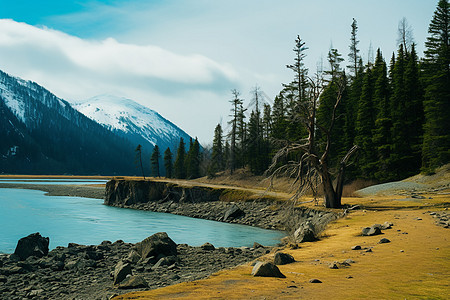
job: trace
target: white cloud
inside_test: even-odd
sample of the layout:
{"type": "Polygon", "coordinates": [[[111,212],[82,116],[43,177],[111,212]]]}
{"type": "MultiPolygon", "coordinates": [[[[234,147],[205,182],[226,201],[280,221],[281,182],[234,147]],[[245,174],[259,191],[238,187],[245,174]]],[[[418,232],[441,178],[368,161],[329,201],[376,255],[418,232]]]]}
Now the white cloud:
{"type": "MultiPolygon", "coordinates": [[[[157,111],[193,135],[198,135],[202,140],[210,139],[210,133],[205,133],[205,125],[198,117],[191,117],[202,107],[221,107],[221,103],[210,103],[221,99],[217,94],[228,90],[238,83],[238,73],[229,65],[219,63],[200,54],[184,55],[174,53],[153,45],[138,45],[121,43],[112,38],[101,40],[86,40],[44,27],[40,28],[10,20],[2,19],[0,23],[0,69],[19,77],[37,82],[56,94],[70,101],[79,100],[103,93],[114,93],[121,96],[127,96],[157,111]]],[[[213,117],[219,120],[221,112],[211,112],[207,118],[213,117]]]]}

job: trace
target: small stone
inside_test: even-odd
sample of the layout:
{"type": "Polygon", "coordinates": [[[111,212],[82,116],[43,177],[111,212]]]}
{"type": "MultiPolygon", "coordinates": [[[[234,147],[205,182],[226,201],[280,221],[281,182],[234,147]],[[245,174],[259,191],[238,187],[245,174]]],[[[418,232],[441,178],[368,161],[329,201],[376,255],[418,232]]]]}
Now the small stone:
{"type": "Polygon", "coordinates": [[[391,241],[390,240],[386,238],[383,238],[377,243],[381,244],[386,243],[390,243],[391,241]]]}
{"type": "Polygon", "coordinates": [[[289,254],[280,252],[277,252],[274,257],[274,264],[277,265],[282,265],[291,263],[295,262],[295,260],[293,256],[289,254]]]}
{"type": "Polygon", "coordinates": [[[370,236],[377,235],[381,234],[381,224],[379,228],[377,225],[379,224],[375,224],[375,225],[370,227],[366,227],[362,229],[362,235],[365,236],[370,236]]]}
{"type": "Polygon", "coordinates": [[[264,246],[256,242],[254,242],[253,247],[254,249],[263,248],[264,248],[264,246]]]}
{"type": "Polygon", "coordinates": [[[148,283],[146,281],[143,276],[137,275],[135,276],[128,276],[119,284],[118,288],[121,289],[144,288],[146,288],[148,287],[148,283]]]}
{"type": "Polygon", "coordinates": [[[200,247],[202,250],[211,251],[215,250],[214,244],[213,246],[212,244],[208,242],[200,246],[200,247]]]}
{"type": "Polygon", "coordinates": [[[366,250],[364,251],[366,252],[373,252],[371,248],[370,248],[366,250]]]}
{"type": "Polygon", "coordinates": [[[360,245],[355,245],[357,246],[354,246],[350,249],[355,250],[361,250],[362,249],[360,245]]]}
{"type": "Polygon", "coordinates": [[[349,275],[345,278],[350,279],[354,277],[350,275],[349,275]]]}
{"type": "Polygon", "coordinates": [[[312,279],[308,281],[311,283],[321,283],[323,282],[318,279],[312,279]]]}
{"type": "Polygon", "coordinates": [[[254,276],[271,277],[285,278],[287,277],[283,274],[281,272],[277,266],[269,262],[258,262],[253,268],[252,273],[250,273],[254,276]]]}
{"type": "Polygon", "coordinates": [[[400,252],[404,252],[404,250],[400,250],[400,252]]]}

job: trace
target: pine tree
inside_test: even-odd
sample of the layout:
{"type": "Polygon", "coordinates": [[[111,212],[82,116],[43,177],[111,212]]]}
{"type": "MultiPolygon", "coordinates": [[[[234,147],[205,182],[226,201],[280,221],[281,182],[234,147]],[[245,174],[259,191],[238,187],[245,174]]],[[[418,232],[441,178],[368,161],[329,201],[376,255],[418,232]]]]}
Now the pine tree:
{"type": "MultiPolygon", "coordinates": [[[[343,60],[337,49],[330,49],[328,56],[329,68],[330,69],[324,72],[329,76],[328,83],[320,97],[319,103],[319,107],[317,111],[317,125],[319,129],[317,133],[317,138],[320,142],[322,152],[326,146],[327,138],[321,128],[330,128],[331,117],[339,90],[338,84],[341,82],[346,82],[346,77],[340,66],[340,64],[343,60]]],[[[346,150],[345,145],[345,137],[343,133],[345,125],[345,118],[344,105],[340,105],[335,112],[336,116],[331,134],[334,137],[331,144],[330,154],[329,154],[328,158],[330,166],[337,166],[339,156],[345,155],[346,150]]],[[[348,96],[344,89],[344,95],[342,95],[341,102],[343,104],[348,101],[348,96]]]]}
{"type": "Polygon", "coordinates": [[[139,164],[142,174],[142,175],[145,181],[145,176],[142,161],[142,146],[139,144],[135,150],[135,164],[139,164]]]}
{"type": "Polygon", "coordinates": [[[188,159],[186,161],[186,170],[187,178],[190,179],[194,179],[200,177],[200,146],[197,138],[196,138],[189,150],[188,155],[187,154],[188,159]]]}
{"type": "Polygon", "coordinates": [[[174,165],[174,174],[175,178],[183,179],[186,178],[185,159],[186,154],[185,149],[185,144],[183,138],[180,138],[179,146],[178,147],[177,154],[174,165]]]}
{"type": "Polygon", "coordinates": [[[387,76],[387,67],[380,49],[378,49],[374,69],[374,80],[375,82],[373,98],[374,106],[377,112],[374,126],[375,126],[373,134],[373,144],[377,154],[377,170],[373,177],[380,181],[385,181],[394,179],[389,161],[391,151],[391,134],[390,130],[391,126],[390,107],[390,101],[389,82],[387,76]]]}
{"type": "Polygon", "coordinates": [[[362,90],[360,100],[358,106],[358,110],[356,126],[356,132],[355,143],[362,148],[358,164],[360,168],[362,177],[365,178],[371,178],[374,172],[376,163],[376,156],[373,145],[372,132],[374,128],[374,121],[373,92],[372,72],[371,68],[368,67],[364,75],[362,90]]]}
{"type": "Polygon", "coordinates": [[[212,148],[211,160],[210,164],[208,168],[208,176],[210,177],[214,177],[216,173],[223,170],[225,166],[224,154],[223,139],[223,132],[220,123],[218,123],[214,131],[214,136],[212,148]]]}
{"type": "Polygon", "coordinates": [[[232,90],[233,98],[230,102],[232,105],[231,114],[232,120],[228,123],[231,125],[230,140],[231,141],[230,150],[229,165],[230,173],[232,174],[236,168],[237,163],[236,162],[236,158],[238,151],[236,146],[237,134],[237,129],[240,112],[239,110],[242,106],[243,101],[239,98],[240,94],[236,89],[232,90]]]}
{"type": "Polygon", "coordinates": [[[169,147],[165,150],[164,155],[164,161],[165,173],[167,178],[172,178],[173,176],[173,162],[172,164],[173,155],[169,147]]]}
{"type": "Polygon", "coordinates": [[[422,161],[422,170],[425,172],[432,172],[437,167],[450,161],[450,53],[450,44],[449,40],[450,32],[450,6],[448,0],[440,0],[429,26],[428,32],[430,35],[425,43],[426,48],[425,53],[425,59],[423,65],[423,80],[426,85],[424,103],[425,120],[423,140],[422,161]]]}
{"type": "Polygon", "coordinates": [[[354,79],[357,78],[360,73],[360,69],[359,64],[361,59],[358,53],[361,51],[358,48],[359,41],[357,38],[357,33],[358,29],[357,22],[353,17],[353,21],[351,25],[352,30],[351,31],[351,43],[349,47],[350,51],[348,55],[349,59],[350,65],[347,66],[353,75],[352,75],[354,79]]]}
{"type": "Polygon", "coordinates": [[[271,136],[274,141],[278,141],[286,139],[287,122],[287,118],[285,101],[282,91],[280,94],[276,96],[274,102],[272,110],[272,132],[271,136]]]}
{"type": "Polygon", "coordinates": [[[154,177],[160,177],[160,166],[159,162],[161,157],[158,145],[155,145],[151,156],[151,160],[152,172],[154,177]]]}
{"type": "Polygon", "coordinates": [[[411,153],[407,156],[411,158],[405,163],[409,166],[408,173],[404,176],[408,176],[416,174],[420,171],[421,165],[421,156],[423,141],[423,125],[424,121],[423,106],[423,89],[419,77],[419,66],[417,54],[415,48],[415,44],[411,44],[408,55],[408,60],[406,63],[405,74],[404,78],[405,82],[406,103],[405,106],[406,114],[404,123],[407,134],[411,153]]]}
{"type": "Polygon", "coordinates": [[[392,128],[391,131],[392,143],[390,159],[391,168],[394,173],[395,178],[404,178],[411,174],[410,165],[412,157],[411,143],[405,123],[407,119],[407,102],[408,102],[405,83],[405,74],[407,59],[406,53],[404,51],[403,44],[400,44],[396,59],[392,73],[392,84],[391,111],[392,128]]]}

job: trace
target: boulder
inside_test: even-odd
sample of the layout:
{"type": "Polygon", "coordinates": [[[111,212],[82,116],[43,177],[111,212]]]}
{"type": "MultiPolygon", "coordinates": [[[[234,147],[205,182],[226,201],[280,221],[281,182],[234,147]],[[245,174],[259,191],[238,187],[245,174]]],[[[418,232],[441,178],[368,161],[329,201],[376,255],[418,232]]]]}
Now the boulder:
{"type": "Polygon", "coordinates": [[[277,252],[274,257],[274,264],[277,265],[282,265],[291,263],[295,262],[295,260],[293,256],[289,254],[280,252],[277,252]]]}
{"type": "Polygon", "coordinates": [[[231,207],[226,210],[224,214],[223,221],[227,221],[235,219],[241,217],[245,215],[245,212],[239,208],[236,204],[233,204],[231,207]]]}
{"type": "Polygon", "coordinates": [[[386,238],[381,238],[383,239],[380,239],[379,243],[378,241],[379,244],[386,243],[390,243],[390,240],[386,238]]]}
{"type": "Polygon", "coordinates": [[[303,242],[311,242],[316,240],[315,230],[314,226],[311,222],[307,222],[303,224],[294,232],[294,237],[295,241],[300,243],[303,242]]]}
{"type": "Polygon", "coordinates": [[[142,259],[152,256],[157,257],[162,254],[162,255],[169,256],[177,255],[177,246],[173,240],[168,237],[167,233],[163,232],[159,232],[151,236],[136,244],[135,247],[136,252],[140,255],[142,259]]]}
{"type": "Polygon", "coordinates": [[[124,289],[143,288],[147,288],[148,286],[148,284],[144,277],[139,275],[133,275],[125,278],[118,286],[119,289],[124,289]]]}
{"type": "Polygon", "coordinates": [[[323,282],[318,279],[312,279],[308,282],[313,283],[321,283],[323,282]]]}
{"type": "Polygon", "coordinates": [[[365,236],[371,236],[378,235],[382,233],[381,230],[381,225],[377,224],[374,225],[370,227],[366,227],[362,229],[362,235],[365,236]],[[380,226],[377,226],[378,225],[380,226]]]}
{"type": "Polygon", "coordinates": [[[177,261],[177,257],[175,256],[167,256],[169,257],[164,257],[160,258],[157,262],[152,268],[153,269],[155,269],[161,266],[169,266],[175,264],[177,261]]]}
{"type": "Polygon", "coordinates": [[[214,244],[213,246],[212,244],[208,242],[204,244],[199,247],[203,250],[211,251],[215,250],[214,244]]]}
{"type": "Polygon", "coordinates": [[[136,264],[139,260],[140,262],[141,257],[135,250],[131,250],[126,259],[126,261],[131,262],[129,263],[136,264]]]}
{"type": "Polygon", "coordinates": [[[254,276],[269,277],[286,278],[286,276],[282,274],[278,267],[275,265],[269,262],[257,262],[253,268],[252,273],[250,273],[254,276]]]}
{"type": "Polygon", "coordinates": [[[115,285],[120,283],[125,279],[127,275],[132,274],[131,268],[131,264],[127,263],[122,262],[124,261],[119,261],[119,262],[115,267],[113,274],[113,284],[115,285]]]}
{"type": "Polygon", "coordinates": [[[14,253],[16,255],[21,259],[19,260],[24,260],[29,257],[32,256],[38,257],[42,257],[47,255],[49,251],[49,237],[43,237],[38,233],[33,233],[19,240],[14,253]]]}

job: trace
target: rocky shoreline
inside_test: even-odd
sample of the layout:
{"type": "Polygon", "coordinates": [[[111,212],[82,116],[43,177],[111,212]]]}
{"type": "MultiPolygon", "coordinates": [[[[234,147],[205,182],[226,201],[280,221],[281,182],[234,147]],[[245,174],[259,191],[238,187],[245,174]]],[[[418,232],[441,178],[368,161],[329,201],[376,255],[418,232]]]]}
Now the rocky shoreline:
{"type": "Polygon", "coordinates": [[[98,245],[85,246],[71,243],[66,247],[57,247],[41,257],[31,255],[23,260],[16,254],[6,255],[0,255],[0,294],[2,299],[109,299],[113,296],[133,291],[138,291],[158,288],[186,281],[202,279],[220,270],[233,267],[253,260],[271,251],[271,247],[265,247],[257,244],[252,248],[245,247],[237,248],[216,248],[208,243],[199,247],[194,247],[184,244],[175,245],[176,252],[168,253],[160,248],[144,257],[139,253],[137,244],[125,243],[121,240],[114,242],[105,241],[98,245]],[[129,271],[118,283],[114,285],[118,272],[123,272],[117,269],[119,265],[126,265],[129,271]],[[133,279],[139,278],[139,282],[123,283],[128,274],[132,275],[133,279]]]}
{"type": "MultiPolygon", "coordinates": [[[[0,255],[0,294],[8,299],[108,299],[113,296],[133,291],[153,289],[187,281],[205,278],[218,271],[252,261],[270,252],[272,248],[259,245],[255,243],[254,247],[228,248],[216,248],[212,245],[206,244],[200,247],[194,247],[184,244],[176,245],[176,255],[160,254],[145,258],[136,256],[136,244],[105,241],[98,245],[85,246],[71,243],[66,247],[58,247],[42,257],[31,256],[21,261],[16,255],[0,255]],[[114,283],[118,266],[125,264],[129,269],[133,279],[128,287],[114,283]]],[[[307,208],[295,208],[266,200],[243,201],[235,202],[215,200],[211,201],[199,194],[201,201],[197,202],[185,197],[178,199],[167,197],[155,200],[130,202],[125,196],[123,202],[104,203],[112,206],[176,214],[197,218],[261,227],[262,228],[288,231],[296,239],[287,241],[295,243],[313,239],[323,230],[328,223],[338,218],[338,213],[307,208]]],[[[45,191],[50,195],[60,195],[96,198],[104,198],[104,187],[48,185],[3,184],[0,187],[37,189],[45,191]]]]}

